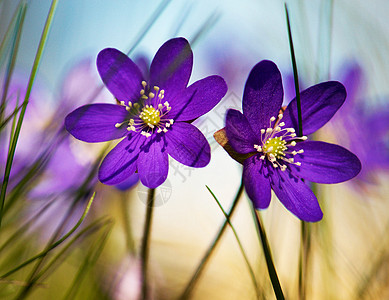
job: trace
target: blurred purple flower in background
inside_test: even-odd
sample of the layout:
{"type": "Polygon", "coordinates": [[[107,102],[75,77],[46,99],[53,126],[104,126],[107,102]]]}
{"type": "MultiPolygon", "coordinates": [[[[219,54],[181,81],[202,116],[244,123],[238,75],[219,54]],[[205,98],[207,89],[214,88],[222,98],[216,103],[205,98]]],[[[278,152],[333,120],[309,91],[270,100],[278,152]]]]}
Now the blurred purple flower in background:
{"type": "Polygon", "coordinates": [[[220,76],[210,76],[198,81],[187,87],[192,70],[193,56],[189,43],[183,38],[176,38],[168,41],[159,49],[151,64],[150,69],[149,83],[147,83],[137,65],[124,54],[115,49],[109,48],[103,50],[98,54],[97,65],[101,77],[107,87],[116,98],[120,105],[108,104],[95,104],[82,106],[68,115],[65,120],[66,129],[75,137],[85,142],[101,142],[125,137],[105,158],[99,169],[99,180],[105,184],[114,185],[121,183],[137,171],[141,182],[149,188],[156,188],[166,180],[168,172],[168,154],[181,163],[193,167],[205,167],[210,161],[210,147],[202,133],[194,126],[187,122],[195,119],[211,110],[222,98],[228,89],[220,76]]]}
{"type": "Polygon", "coordinates": [[[377,179],[377,171],[388,171],[389,167],[389,102],[367,106],[366,91],[366,79],[362,68],[356,63],[349,63],[342,69],[344,70],[340,77],[346,88],[347,92],[347,100],[336,116],[332,119],[330,123],[334,128],[333,132],[339,143],[347,147],[357,155],[361,161],[363,166],[362,170],[356,179],[355,183],[375,183],[377,179]]]}
{"type": "MultiPolygon", "coordinates": [[[[236,110],[230,109],[227,113],[225,129],[229,142],[236,152],[250,155],[244,162],[243,178],[247,194],[253,202],[255,207],[262,209],[267,208],[271,201],[271,188],[286,208],[302,220],[312,222],[319,221],[323,215],[315,195],[302,179],[320,183],[339,183],[353,178],[359,173],[361,166],[357,157],[347,150],[337,145],[316,141],[307,141],[307,136],[299,137],[294,133],[298,130],[297,111],[297,100],[293,99],[284,112],[280,113],[283,100],[283,91],[281,75],[276,65],[270,61],[262,61],[253,68],[247,80],[243,96],[243,114],[236,110]]],[[[308,135],[319,129],[328,122],[343,103],[346,97],[346,93],[342,84],[333,81],[318,84],[301,92],[302,122],[304,133],[308,135]]]]}

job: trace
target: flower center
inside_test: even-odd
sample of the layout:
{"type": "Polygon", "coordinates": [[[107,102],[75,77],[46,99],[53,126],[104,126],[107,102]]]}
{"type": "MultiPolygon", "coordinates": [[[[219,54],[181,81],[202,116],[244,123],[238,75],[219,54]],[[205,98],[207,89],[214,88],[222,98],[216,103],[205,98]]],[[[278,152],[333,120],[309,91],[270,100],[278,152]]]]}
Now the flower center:
{"type": "Polygon", "coordinates": [[[148,105],[142,109],[142,111],[139,116],[142,121],[148,125],[157,125],[160,121],[160,111],[155,109],[154,107],[148,105]]]}
{"type": "Polygon", "coordinates": [[[273,137],[275,138],[271,138],[266,141],[262,148],[264,153],[270,156],[271,153],[273,155],[277,158],[275,159],[279,159],[283,156],[285,156],[284,150],[287,150],[286,143],[287,142],[281,138],[283,137],[273,137]]]}
{"type": "Polygon", "coordinates": [[[114,126],[118,128],[127,123],[127,130],[132,131],[139,132],[146,137],[150,137],[154,132],[159,133],[166,133],[174,122],[174,120],[167,117],[171,109],[170,105],[168,101],[163,101],[165,94],[164,90],[159,88],[158,86],[153,86],[152,92],[145,81],[142,82],[143,89],[140,90],[140,100],[133,104],[130,100],[126,106],[125,101],[121,101],[120,104],[125,107],[130,114],[130,119],[125,120],[121,123],[116,123],[114,126]]]}
{"type": "Polygon", "coordinates": [[[275,117],[271,117],[269,127],[266,129],[261,129],[261,145],[254,144],[254,148],[263,155],[259,157],[263,160],[266,159],[272,163],[273,167],[275,168],[279,167],[282,171],[285,171],[288,165],[283,163],[294,164],[300,167],[301,163],[299,162],[295,162],[294,157],[295,155],[303,153],[303,149],[296,151],[287,151],[289,147],[294,147],[296,144],[296,140],[305,140],[308,138],[306,136],[300,137],[296,137],[294,128],[287,128],[281,129],[286,124],[284,122],[280,122],[284,114],[279,114],[277,119],[277,121],[275,117]],[[273,127],[272,122],[276,121],[273,127]]]}

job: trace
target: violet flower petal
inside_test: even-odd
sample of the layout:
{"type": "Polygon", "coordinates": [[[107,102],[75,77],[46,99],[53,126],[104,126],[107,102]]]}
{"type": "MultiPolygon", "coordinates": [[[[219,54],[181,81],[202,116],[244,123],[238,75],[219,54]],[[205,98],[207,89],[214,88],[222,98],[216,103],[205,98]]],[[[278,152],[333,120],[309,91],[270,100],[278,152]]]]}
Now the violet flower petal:
{"type": "Polygon", "coordinates": [[[246,192],[249,197],[253,203],[255,208],[260,209],[264,209],[268,207],[270,203],[271,197],[271,193],[269,172],[265,162],[262,160],[260,160],[258,155],[249,158],[244,161],[243,176],[244,183],[246,192]]]}
{"type": "Polygon", "coordinates": [[[246,82],[243,97],[243,112],[250,124],[252,128],[255,132],[260,132],[261,129],[269,127],[269,121],[272,116],[277,117],[283,101],[283,91],[281,75],[277,67],[273,62],[264,60],[260,62],[252,69],[246,82]]]}
{"type": "MultiPolygon", "coordinates": [[[[346,97],[346,91],[344,87],[341,83],[334,81],[330,81],[317,84],[301,92],[300,96],[301,100],[302,120],[303,134],[308,135],[318,130],[328,122],[342,105],[346,97]]],[[[284,113],[282,120],[285,124],[284,128],[294,128],[298,133],[298,123],[297,102],[295,97],[289,104],[284,113]]]]}
{"type": "Polygon", "coordinates": [[[226,126],[225,128],[228,139],[228,141],[235,151],[244,154],[257,151],[254,148],[254,144],[259,144],[259,139],[256,134],[252,130],[250,125],[246,118],[242,113],[238,111],[233,109],[228,109],[226,117],[226,126]]]}
{"type": "Polygon", "coordinates": [[[80,107],[69,114],[65,119],[65,127],[73,136],[80,140],[87,142],[103,142],[123,137],[128,133],[125,124],[118,128],[115,127],[115,124],[123,122],[128,115],[128,113],[123,105],[122,106],[111,104],[88,104],[80,107]]]}
{"type": "Polygon", "coordinates": [[[169,102],[172,108],[168,116],[176,121],[186,121],[195,119],[207,113],[217,105],[227,92],[227,86],[223,78],[215,75],[207,77],[196,82],[191,85],[173,99],[169,98],[169,102]]]}
{"type": "Polygon", "coordinates": [[[139,181],[139,176],[137,173],[133,173],[135,174],[131,175],[126,179],[122,182],[116,185],[115,184],[115,188],[119,189],[121,191],[125,191],[130,189],[136,185],[139,181]]]}
{"type": "Polygon", "coordinates": [[[283,171],[274,168],[270,174],[272,179],[271,186],[278,198],[286,208],[300,219],[309,222],[315,222],[322,219],[323,215],[317,199],[313,192],[310,189],[301,179],[292,175],[289,169],[283,171]]]}
{"type": "Polygon", "coordinates": [[[99,169],[98,176],[99,180],[103,183],[109,185],[115,185],[120,183],[124,181],[136,171],[137,165],[137,161],[140,149],[140,148],[147,138],[142,135],[134,133],[130,134],[111,150],[108,154],[104,159],[99,169]]]}
{"type": "Polygon", "coordinates": [[[348,113],[356,104],[357,106],[357,101],[360,96],[360,92],[364,89],[364,83],[366,83],[366,79],[364,77],[364,73],[360,65],[355,62],[345,68],[345,72],[342,77],[344,78],[341,81],[345,87],[347,92],[347,101],[341,110],[346,110],[348,113]]]}
{"type": "Polygon", "coordinates": [[[304,153],[300,154],[295,157],[295,161],[301,162],[301,167],[291,165],[294,174],[309,181],[320,183],[327,183],[327,184],[344,182],[353,178],[361,171],[361,164],[358,158],[353,153],[342,147],[337,145],[319,141],[307,141],[298,143],[293,150],[297,151],[303,149],[304,153]]]}
{"type": "Polygon", "coordinates": [[[166,180],[168,173],[168,154],[164,145],[164,141],[160,135],[154,135],[150,141],[150,137],[147,143],[143,146],[141,151],[139,155],[138,164],[138,172],[140,180],[145,187],[151,188],[155,188],[159,186],[166,180]]]}
{"type": "Polygon", "coordinates": [[[209,163],[211,155],[211,150],[208,142],[200,130],[191,124],[181,122],[173,124],[171,129],[168,130],[165,135],[167,143],[167,151],[172,158],[185,165],[192,167],[204,167],[209,163]]]}
{"type": "Polygon", "coordinates": [[[175,93],[186,88],[191,74],[193,62],[193,54],[190,46],[187,40],[183,38],[176,38],[168,41],[161,46],[157,52],[150,66],[150,82],[151,86],[157,86],[164,90],[165,90],[166,99],[174,98],[175,93]]]}
{"type": "Polygon", "coordinates": [[[135,102],[139,99],[141,89],[143,88],[141,84],[143,78],[141,72],[138,67],[128,56],[116,49],[112,48],[108,48],[101,50],[97,57],[97,69],[105,85],[116,98],[118,100],[128,102],[128,101],[135,102]]]}

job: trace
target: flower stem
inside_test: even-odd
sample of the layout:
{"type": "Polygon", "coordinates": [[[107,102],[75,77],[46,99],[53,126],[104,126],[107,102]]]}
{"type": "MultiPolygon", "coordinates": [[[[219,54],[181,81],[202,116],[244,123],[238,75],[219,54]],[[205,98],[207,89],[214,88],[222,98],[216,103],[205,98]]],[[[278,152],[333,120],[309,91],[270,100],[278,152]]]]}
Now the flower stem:
{"type": "Polygon", "coordinates": [[[141,299],[146,300],[148,297],[148,287],[147,278],[148,280],[147,271],[148,264],[149,248],[150,233],[151,231],[152,219],[154,204],[155,189],[149,189],[148,193],[147,206],[142,243],[141,248],[141,255],[142,277],[142,290],[141,299]]]}
{"type": "Polygon", "coordinates": [[[205,253],[195,271],[180,297],[178,299],[185,300],[183,299],[188,299],[193,289],[201,275],[210,258],[224,233],[228,225],[228,221],[232,216],[244,189],[243,178],[242,179],[241,184],[236,195],[231,207],[228,213],[228,219],[225,220],[223,224],[220,228],[219,231],[211,244],[208,249],[205,253]]]}
{"type": "Polygon", "coordinates": [[[308,281],[307,277],[311,245],[311,227],[309,223],[301,221],[301,243],[299,261],[299,300],[306,300],[306,289],[308,281]]]}
{"type": "Polygon", "coordinates": [[[296,99],[297,103],[298,121],[298,136],[303,136],[302,117],[301,102],[299,88],[299,84],[297,68],[293,43],[289,15],[286,3],[285,2],[286,21],[287,19],[288,35],[289,39],[290,51],[292,63],[294,79],[295,87],[296,99]]]}
{"type": "Polygon", "coordinates": [[[268,270],[269,275],[272,285],[274,291],[277,299],[280,300],[284,300],[285,298],[278,278],[276,270],[274,265],[270,248],[269,244],[264,227],[263,227],[261,218],[258,213],[252,205],[252,208],[253,214],[255,218],[258,231],[260,238],[261,245],[263,249],[268,270]]]}

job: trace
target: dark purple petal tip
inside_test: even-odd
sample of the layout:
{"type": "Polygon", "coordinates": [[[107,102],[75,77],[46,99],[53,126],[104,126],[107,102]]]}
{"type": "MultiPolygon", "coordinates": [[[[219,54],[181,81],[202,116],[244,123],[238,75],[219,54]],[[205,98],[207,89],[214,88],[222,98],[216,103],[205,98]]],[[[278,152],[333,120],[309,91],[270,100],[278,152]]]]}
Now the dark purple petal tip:
{"type": "Polygon", "coordinates": [[[180,91],[187,86],[192,71],[193,59],[193,54],[188,41],[184,38],[174,38],[164,43],[157,52],[150,66],[150,82],[152,86],[158,86],[162,88],[166,91],[166,94],[174,95],[176,91],[180,91]]]}
{"type": "Polygon", "coordinates": [[[101,78],[106,86],[115,97],[117,100],[126,102],[130,101],[135,102],[139,99],[139,93],[142,88],[141,83],[143,79],[142,73],[138,67],[128,56],[116,49],[112,48],[108,48],[101,50],[97,57],[97,68],[101,78]]]}
{"type": "Polygon", "coordinates": [[[260,62],[252,69],[246,82],[243,97],[243,112],[246,117],[255,131],[259,132],[260,129],[267,128],[271,116],[277,117],[279,111],[281,107],[283,99],[283,91],[281,74],[276,65],[270,61],[265,60],[260,62]]]}
{"type": "MultiPolygon", "coordinates": [[[[312,134],[326,124],[334,115],[344,102],[346,98],[346,91],[344,86],[340,82],[334,81],[328,81],[313,86],[305,90],[300,93],[301,102],[302,120],[303,133],[306,135],[312,134]]],[[[295,128],[298,132],[298,122],[297,101],[295,97],[289,104],[284,113],[283,120],[285,123],[285,127],[295,128]]]]}
{"type": "Polygon", "coordinates": [[[207,113],[217,105],[225,95],[228,88],[223,78],[219,76],[213,75],[200,80],[194,83],[187,88],[170,101],[172,109],[169,115],[176,121],[186,121],[195,119],[207,113]]]}

